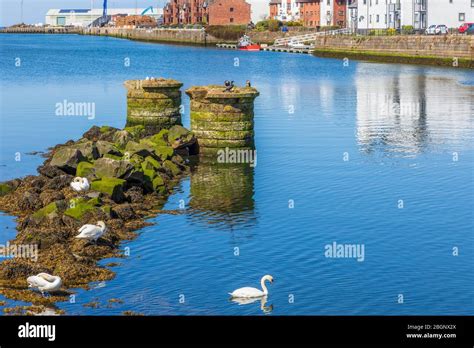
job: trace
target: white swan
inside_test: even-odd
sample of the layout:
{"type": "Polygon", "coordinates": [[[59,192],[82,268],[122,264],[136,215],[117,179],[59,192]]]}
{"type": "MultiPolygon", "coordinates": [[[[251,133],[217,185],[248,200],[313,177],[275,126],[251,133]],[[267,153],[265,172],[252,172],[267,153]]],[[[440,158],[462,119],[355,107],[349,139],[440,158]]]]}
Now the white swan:
{"type": "Polygon", "coordinates": [[[261,278],[261,284],[262,290],[260,290],[256,288],[248,287],[244,287],[237,289],[231,293],[228,293],[234,298],[255,298],[262,297],[268,295],[268,290],[265,284],[265,281],[270,281],[270,283],[273,283],[273,277],[270,275],[266,275],[261,278]]]}
{"type": "Polygon", "coordinates": [[[75,191],[78,192],[85,191],[89,190],[90,186],[89,182],[87,178],[76,177],[70,184],[71,188],[75,191]]]}
{"type": "Polygon", "coordinates": [[[96,241],[107,231],[106,226],[104,222],[102,221],[98,221],[96,225],[90,224],[85,224],[77,231],[81,233],[74,238],[93,240],[96,241]]]}
{"type": "Polygon", "coordinates": [[[62,284],[62,279],[58,276],[53,276],[49,274],[45,273],[40,273],[37,275],[28,277],[27,280],[29,287],[36,288],[43,294],[46,290],[48,292],[53,292],[59,290],[62,284]]]}

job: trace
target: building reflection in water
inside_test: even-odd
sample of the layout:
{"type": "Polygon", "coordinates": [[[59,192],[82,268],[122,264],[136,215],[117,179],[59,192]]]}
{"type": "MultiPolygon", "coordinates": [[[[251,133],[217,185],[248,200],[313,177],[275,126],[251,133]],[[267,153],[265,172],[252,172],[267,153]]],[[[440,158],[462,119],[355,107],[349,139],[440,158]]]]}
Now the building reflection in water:
{"type": "Polygon", "coordinates": [[[464,147],[468,145],[472,136],[473,95],[474,87],[462,85],[453,79],[431,77],[424,72],[413,73],[413,67],[400,67],[398,73],[392,74],[379,74],[369,73],[366,65],[360,64],[355,81],[357,92],[357,138],[360,149],[367,153],[378,153],[385,156],[402,157],[415,157],[429,148],[436,151],[440,151],[454,147],[464,147]]]}
{"type": "Polygon", "coordinates": [[[191,187],[190,191],[191,195],[190,204],[191,212],[190,216],[198,223],[212,224],[219,228],[227,229],[242,228],[254,225],[256,219],[254,210],[255,206],[254,197],[254,168],[246,164],[221,164],[201,159],[191,174],[191,187]]]}

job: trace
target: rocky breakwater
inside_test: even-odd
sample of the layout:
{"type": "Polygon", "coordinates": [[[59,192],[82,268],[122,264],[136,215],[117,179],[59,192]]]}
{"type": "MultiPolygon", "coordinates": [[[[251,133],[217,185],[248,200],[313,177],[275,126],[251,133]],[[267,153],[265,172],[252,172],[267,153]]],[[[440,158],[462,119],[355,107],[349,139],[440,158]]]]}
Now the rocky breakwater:
{"type": "Polygon", "coordinates": [[[183,84],[176,80],[160,78],[149,78],[146,80],[129,80],[124,83],[127,90],[127,126],[133,126],[140,125],[144,126],[146,135],[154,134],[158,132],[162,129],[167,129],[174,125],[181,125],[181,116],[180,112],[181,100],[181,93],[180,89],[183,84]]]}
{"type": "Polygon", "coordinates": [[[247,149],[252,150],[254,147],[254,100],[260,94],[255,88],[249,87],[236,87],[232,85],[223,86],[215,85],[208,86],[196,86],[186,90],[186,94],[191,97],[191,129],[198,139],[199,155],[211,156],[216,155],[218,151],[226,148],[239,149],[247,149]]]}
{"type": "Polygon", "coordinates": [[[121,129],[95,126],[86,132],[81,139],[56,146],[47,154],[44,164],[38,168],[39,175],[33,175],[0,183],[0,209],[18,217],[17,235],[9,246],[37,246],[37,258],[24,258],[20,255],[0,261],[0,293],[9,298],[33,303],[36,308],[69,298],[68,288],[87,287],[90,282],[112,279],[114,274],[109,268],[98,265],[99,259],[124,256],[119,247],[121,241],[133,238],[136,230],[146,225],[145,219],[159,213],[165,200],[180,177],[189,170],[187,155],[188,149],[196,141],[193,134],[181,126],[176,125],[148,137],[145,126],[138,125],[121,129]],[[27,277],[43,272],[62,277],[62,292],[53,293],[51,297],[44,297],[39,293],[27,289],[27,277]],[[77,238],[79,228],[84,224],[94,224],[103,220],[108,229],[95,243],[77,238]],[[91,188],[81,192],[74,191],[70,185],[75,177],[87,178],[91,188]]]}

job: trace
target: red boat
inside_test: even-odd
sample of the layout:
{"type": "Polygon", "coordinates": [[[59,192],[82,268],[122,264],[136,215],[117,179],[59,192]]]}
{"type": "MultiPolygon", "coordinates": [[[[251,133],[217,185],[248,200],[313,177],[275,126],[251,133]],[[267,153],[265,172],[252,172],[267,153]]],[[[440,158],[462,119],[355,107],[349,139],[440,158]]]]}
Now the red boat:
{"type": "Polygon", "coordinates": [[[256,44],[251,41],[249,36],[245,35],[241,38],[240,39],[238,45],[237,43],[237,47],[239,50],[250,51],[259,51],[261,50],[261,46],[258,44],[256,44]]]}

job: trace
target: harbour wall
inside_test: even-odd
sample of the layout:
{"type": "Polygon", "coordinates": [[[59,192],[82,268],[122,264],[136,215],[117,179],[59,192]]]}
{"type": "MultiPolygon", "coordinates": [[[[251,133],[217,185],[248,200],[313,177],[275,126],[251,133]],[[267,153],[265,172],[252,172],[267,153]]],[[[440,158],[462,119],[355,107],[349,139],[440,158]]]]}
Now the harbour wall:
{"type": "Polygon", "coordinates": [[[415,35],[401,35],[399,36],[322,36],[318,38],[315,43],[315,48],[344,49],[359,51],[368,51],[388,53],[399,53],[417,56],[432,56],[448,58],[458,57],[474,59],[474,36],[470,35],[447,35],[437,36],[415,35]]]}

